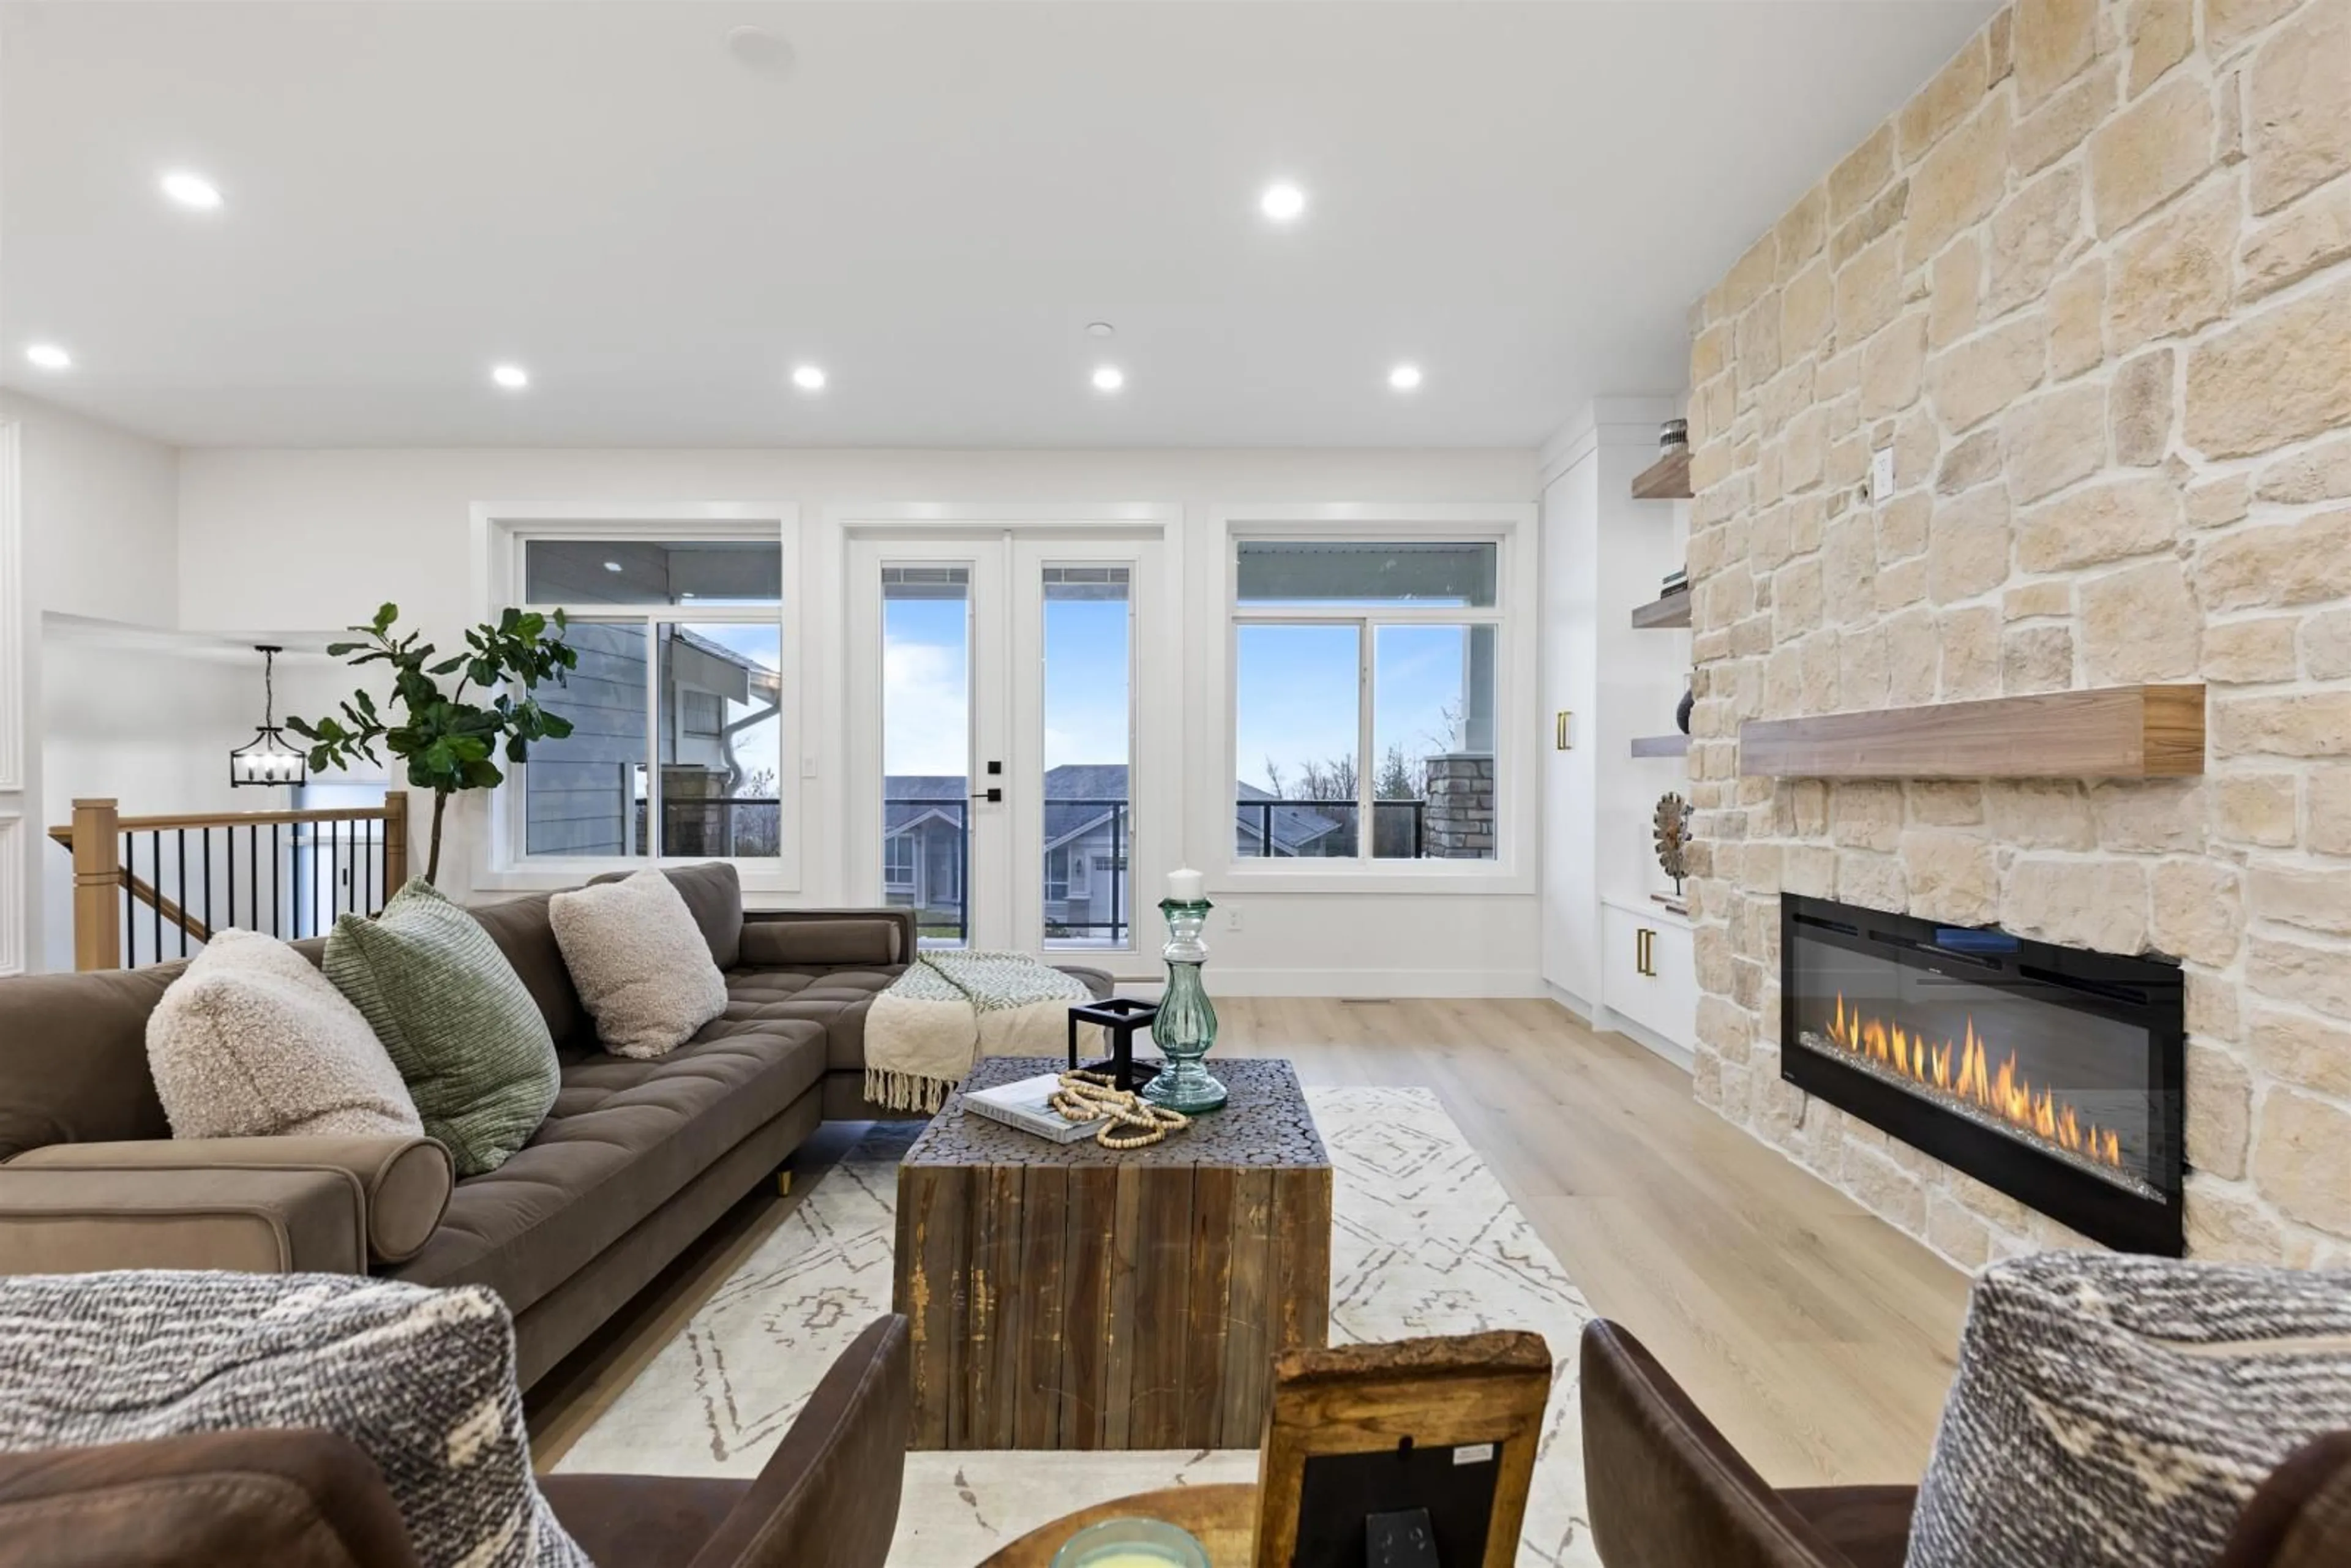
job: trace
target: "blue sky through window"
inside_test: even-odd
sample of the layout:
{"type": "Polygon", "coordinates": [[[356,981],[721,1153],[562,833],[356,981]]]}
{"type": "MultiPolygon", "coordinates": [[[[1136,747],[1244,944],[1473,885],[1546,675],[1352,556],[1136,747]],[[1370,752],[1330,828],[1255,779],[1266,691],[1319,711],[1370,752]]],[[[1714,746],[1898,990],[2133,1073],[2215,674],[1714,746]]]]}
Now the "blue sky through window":
{"type": "MultiPolygon", "coordinates": [[[[1358,744],[1356,626],[1245,624],[1238,629],[1237,771],[1240,779],[1270,790],[1270,759],[1293,789],[1306,766],[1353,756],[1358,744]]],[[[884,601],[884,771],[893,775],[967,775],[968,768],[968,619],[966,601],[923,598],[884,601]]],[[[1046,604],[1044,695],[1047,766],[1127,762],[1129,685],[1128,605],[1116,600],[1050,600],[1046,604]]],[[[1378,628],[1379,677],[1374,719],[1377,748],[1397,742],[1412,760],[1448,747],[1465,683],[1465,634],[1458,625],[1378,628]]]]}

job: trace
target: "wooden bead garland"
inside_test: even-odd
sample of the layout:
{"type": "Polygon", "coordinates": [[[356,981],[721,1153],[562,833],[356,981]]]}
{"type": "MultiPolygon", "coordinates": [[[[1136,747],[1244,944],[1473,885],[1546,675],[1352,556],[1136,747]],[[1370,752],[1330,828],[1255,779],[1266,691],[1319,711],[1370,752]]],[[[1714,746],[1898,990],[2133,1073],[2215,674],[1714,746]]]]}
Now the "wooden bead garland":
{"type": "Polygon", "coordinates": [[[1144,1147],[1163,1141],[1169,1134],[1189,1127],[1189,1118],[1178,1112],[1151,1104],[1134,1092],[1118,1091],[1109,1074],[1074,1071],[1061,1074],[1060,1086],[1048,1102],[1058,1113],[1073,1124],[1108,1117],[1108,1124],[1096,1132],[1094,1141],[1102,1147],[1117,1150],[1144,1147]]]}

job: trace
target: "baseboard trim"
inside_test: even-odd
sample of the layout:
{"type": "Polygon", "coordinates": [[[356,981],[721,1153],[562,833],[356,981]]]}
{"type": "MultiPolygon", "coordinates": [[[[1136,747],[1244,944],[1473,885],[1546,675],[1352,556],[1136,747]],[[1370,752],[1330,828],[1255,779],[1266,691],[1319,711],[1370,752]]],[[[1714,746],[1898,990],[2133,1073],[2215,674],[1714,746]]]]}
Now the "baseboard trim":
{"type": "Polygon", "coordinates": [[[1575,993],[1555,984],[1545,981],[1544,995],[1587,1026],[1592,1024],[1598,1012],[1594,1005],[1575,993]]]}
{"type": "Polygon", "coordinates": [[[1593,1030],[1619,1033],[1687,1073],[1694,1072],[1695,1056],[1690,1048],[1683,1046],[1626,1017],[1605,1009],[1594,1009],[1591,1021],[1593,1030]]]}
{"type": "Polygon", "coordinates": [[[1208,993],[1243,997],[1303,997],[1367,999],[1392,998],[1541,998],[1547,994],[1543,981],[1534,973],[1475,970],[1382,968],[1378,969],[1308,969],[1234,967],[1218,966],[1212,958],[1203,973],[1208,993]]]}

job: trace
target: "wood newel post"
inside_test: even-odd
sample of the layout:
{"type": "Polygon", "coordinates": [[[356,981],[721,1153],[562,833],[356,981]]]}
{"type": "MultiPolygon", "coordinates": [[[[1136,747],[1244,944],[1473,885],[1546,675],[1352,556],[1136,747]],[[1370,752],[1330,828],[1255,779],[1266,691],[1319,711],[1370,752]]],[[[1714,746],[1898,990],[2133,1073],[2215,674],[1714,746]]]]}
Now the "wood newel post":
{"type": "Polygon", "coordinates": [[[84,971],[120,968],[122,957],[120,924],[121,871],[120,857],[119,802],[112,798],[73,801],[71,852],[74,880],[74,938],[76,968],[84,971]]]}
{"type": "Polygon", "coordinates": [[[382,846],[383,862],[383,892],[387,902],[408,880],[408,795],[405,789],[396,784],[388,788],[384,802],[385,812],[382,846]]]}

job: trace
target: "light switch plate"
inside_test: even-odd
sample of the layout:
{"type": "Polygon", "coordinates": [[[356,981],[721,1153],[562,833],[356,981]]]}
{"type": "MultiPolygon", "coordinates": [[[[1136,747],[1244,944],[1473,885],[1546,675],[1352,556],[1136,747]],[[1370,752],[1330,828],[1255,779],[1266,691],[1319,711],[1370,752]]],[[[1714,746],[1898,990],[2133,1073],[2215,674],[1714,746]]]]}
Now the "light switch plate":
{"type": "Polygon", "coordinates": [[[1877,449],[1872,455],[1870,476],[1870,499],[1874,502],[1883,502],[1892,495],[1895,482],[1894,450],[1890,447],[1877,449]]]}

